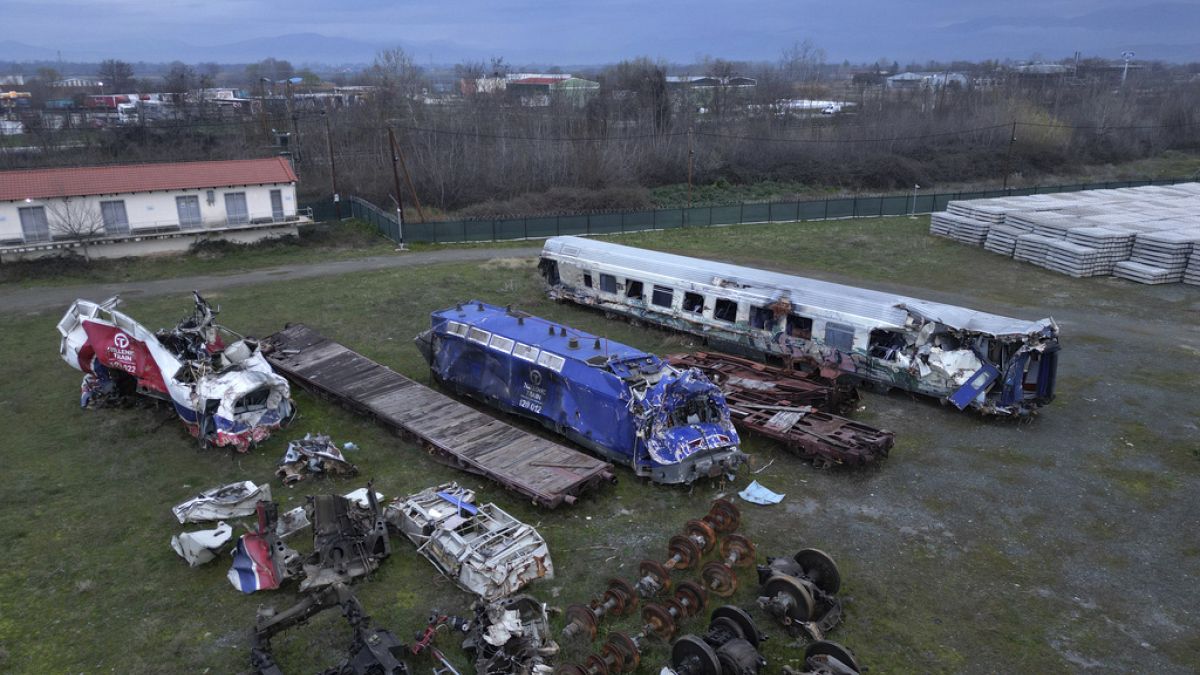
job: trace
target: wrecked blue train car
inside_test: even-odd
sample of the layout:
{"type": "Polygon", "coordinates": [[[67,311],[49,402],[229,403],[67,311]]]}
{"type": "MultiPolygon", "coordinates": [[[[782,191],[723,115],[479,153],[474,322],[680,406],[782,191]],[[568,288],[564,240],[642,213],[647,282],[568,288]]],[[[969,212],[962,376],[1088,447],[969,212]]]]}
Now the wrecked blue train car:
{"type": "Polygon", "coordinates": [[[701,477],[714,477],[734,471],[747,457],[739,449],[739,440],[721,390],[696,369],[678,370],[652,354],[514,310],[474,301],[431,314],[431,328],[415,339],[435,378],[443,385],[505,411],[530,418],[615,463],[629,466],[636,474],[664,484],[689,483],[701,477]]]}

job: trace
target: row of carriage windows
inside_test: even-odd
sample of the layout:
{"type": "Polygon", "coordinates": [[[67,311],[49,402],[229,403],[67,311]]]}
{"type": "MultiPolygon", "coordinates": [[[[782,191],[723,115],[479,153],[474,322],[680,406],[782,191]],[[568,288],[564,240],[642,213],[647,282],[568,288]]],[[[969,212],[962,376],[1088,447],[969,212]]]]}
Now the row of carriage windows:
{"type": "MultiPolygon", "coordinates": [[[[825,344],[848,351],[853,348],[854,327],[844,324],[825,322],[825,344]]],[[[779,320],[773,309],[767,307],[750,306],[748,320],[751,327],[764,330],[775,330],[779,320]]],[[[784,328],[789,337],[807,339],[812,337],[813,322],[811,318],[788,313],[784,328]]],[[[733,300],[718,298],[713,303],[713,319],[731,324],[737,321],[738,303],[733,300]]],[[[651,305],[667,309],[674,305],[675,288],[654,284],[648,301],[651,305]]],[[[703,294],[685,291],[682,298],[681,311],[694,314],[702,314],[705,308],[703,294]]],[[[624,296],[629,299],[646,300],[643,282],[632,279],[625,279],[624,296]]],[[[602,272],[599,276],[599,290],[613,294],[619,293],[616,277],[602,272]]],[[[584,286],[594,289],[592,273],[586,271],[583,276],[584,286]]]]}

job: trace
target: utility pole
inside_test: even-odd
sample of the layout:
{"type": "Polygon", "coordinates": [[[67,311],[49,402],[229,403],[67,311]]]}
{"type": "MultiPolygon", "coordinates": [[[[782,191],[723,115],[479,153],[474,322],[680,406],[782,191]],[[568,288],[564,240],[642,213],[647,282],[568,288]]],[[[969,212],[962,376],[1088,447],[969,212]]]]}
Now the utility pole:
{"type": "Polygon", "coordinates": [[[1135,56],[1135,52],[1131,50],[1122,52],[1122,56],[1124,63],[1121,84],[1123,88],[1126,81],[1130,60],[1135,56]]]}
{"type": "Polygon", "coordinates": [[[389,137],[393,154],[393,159],[398,158],[400,166],[402,170],[421,223],[427,222],[421,204],[413,183],[402,151],[399,144],[395,140],[393,129],[389,127],[389,137]]]}
{"type": "Polygon", "coordinates": [[[1004,165],[1003,189],[1007,190],[1012,152],[1016,139],[1016,129],[1017,123],[1015,120],[1012,125],[1009,143],[1004,165]]]}
{"type": "Polygon", "coordinates": [[[694,156],[693,141],[693,128],[689,125],[688,134],[688,163],[687,168],[688,190],[687,203],[689,209],[692,205],[693,158],[694,156]]]}
{"type": "Polygon", "coordinates": [[[331,181],[336,219],[341,220],[340,199],[340,195],[338,189],[336,167],[335,159],[328,114],[326,112],[325,117],[325,125],[330,166],[331,181]]]}
{"type": "Polygon", "coordinates": [[[392,162],[396,208],[398,228],[399,249],[404,250],[403,223],[403,212],[398,163],[399,165],[399,155],[397,151],[397,146],[393,129],[389,125],[388,130],[389,142],[392,153],[392,162]]]}

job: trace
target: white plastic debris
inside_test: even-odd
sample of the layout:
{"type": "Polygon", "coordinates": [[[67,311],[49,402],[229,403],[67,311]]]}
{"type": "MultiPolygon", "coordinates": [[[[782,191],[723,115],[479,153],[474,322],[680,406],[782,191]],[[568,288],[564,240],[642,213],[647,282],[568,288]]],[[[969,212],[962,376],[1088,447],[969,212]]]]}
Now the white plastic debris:
{"type": "Polygon", "coordinates": [[[312,525],[303,506],[299,506],[286,512],[279,516],[276,526],[276,535],[281,539],[287,539],[299,532],[312,525]]]}
{"type": "Polygon", "coordinates": [[[172,511],[180,523],[193,522],[205,522],[236,518],[255,514],[257,501],[271,501],[270,485],[264,484],[258,487],[251,481],[243,481],[207,490],[194,498],[174,506],[172,511]]]}
{"type": "Polygon", "coordinates": [[[774,492],[764,487],[755,480],[738,494],[744,501],[762,505],[767,505],[776,504],[782,501],[786,495],[774,492]]]}
{"type": "MultiPolygon", "coordinates": [[[[369,508],[370,505],[367,488],[363,487],[343,495],[344,498],[351,501],[364,508],[369,508]]],[[[384,499],[384,495],[376,491],[375,495],[378,502],[382,503],[384,499]]]]}
{"type": "Polygon", "coordinates": [[[224,522],[219,522],[215,529],[181,533],[172,537],[171,545],[175,552],[186,560],[191,567],[196,567],[207,563],[216,558],[220,549],[232,538],[232,527],[224,522]]]}

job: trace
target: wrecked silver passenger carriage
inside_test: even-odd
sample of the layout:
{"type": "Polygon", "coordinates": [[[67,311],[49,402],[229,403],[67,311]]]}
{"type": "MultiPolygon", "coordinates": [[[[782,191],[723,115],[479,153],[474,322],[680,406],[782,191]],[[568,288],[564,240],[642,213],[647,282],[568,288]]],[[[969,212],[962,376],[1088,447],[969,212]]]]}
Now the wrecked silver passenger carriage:
{"type": "Polygon", "coordinates": [[[474,492],[450,483],[395,500],[386,507],[385,516],[390,526],[408,537],[437,568],[461,587],[491,601],[511,595],[531,581],[553,577],[553,567],[548,547],[536,529],[517,520],[493,504],[476,505],[474,492]]]}
{"type": "Polygon", "coordinates": [[[139,395],[171,402],[190,433],[207,445],[231,446],[243,453],[288,421],[294,412],[287,380],[276,374],[259,350],[256,340],[235,335],[215,323],[216,312],[198,293],[193,293],[194,311],[173,328],[154,333],[116,309],[121,302],[116,296],[100,303],[76,299],[58,324],[61,357],[71,366],[83,372],[81,403],[83,407],[118,401],[139,395]],[[225,339],[231,336],[237,339],[227,345],[225,339]]]}
{"type": "Polygon", "coordinates": [[[759,358],[773,357],[841,371],[883,390],[896,388],[942,399],[961,409],[969,407],[992,415],[1027,415],[1054,399],[1059,329],[1052,319],[1025,321],[940,303],[789,275],[575,237],[556,237],[546,240],[539,266],[552,298],[571,301],[671,329],[698,334],[714,347],[759,358]]]}

